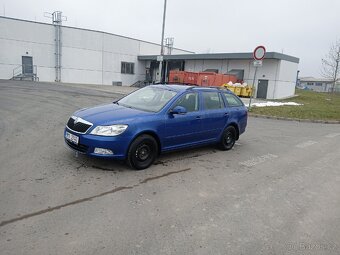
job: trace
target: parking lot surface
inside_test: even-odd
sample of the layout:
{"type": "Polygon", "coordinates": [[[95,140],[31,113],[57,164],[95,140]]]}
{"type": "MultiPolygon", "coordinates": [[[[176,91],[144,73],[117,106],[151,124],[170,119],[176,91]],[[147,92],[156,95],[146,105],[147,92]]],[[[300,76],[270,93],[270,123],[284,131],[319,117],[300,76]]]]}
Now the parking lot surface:
{"type": "Polygon", "coordinates": [[[110,102],[122,95],[110,89],[106,91],[85,86],[67,86],[44,83],[0,81],[0,254],[202,254],[340,254],[340,125],[308,123],[249,118],[248,129],[231,151],[225,152],[210,146],[162,155],[151,168],[143,171],[134,171],[119,162],[77,156],[64,145],[63,129],[70,115],[77,109],[110,102]]]}

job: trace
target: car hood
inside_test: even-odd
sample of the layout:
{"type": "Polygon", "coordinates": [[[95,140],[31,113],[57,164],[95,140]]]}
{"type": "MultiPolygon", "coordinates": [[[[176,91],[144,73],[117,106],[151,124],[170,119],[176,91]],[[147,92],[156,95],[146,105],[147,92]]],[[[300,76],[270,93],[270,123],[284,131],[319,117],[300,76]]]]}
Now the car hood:
{"type": "Polygon", "coordinates": [[[122,106],[113,103],[111,104],[101,105],[90,108],[86,108],[78,111],[74,113],[74,115],[92,123],[96,126],[97,125],[125,124],[128,124],[137,119],[135,118],[141,118],[154,114],[154,113],[147,112],[122,106]]]}

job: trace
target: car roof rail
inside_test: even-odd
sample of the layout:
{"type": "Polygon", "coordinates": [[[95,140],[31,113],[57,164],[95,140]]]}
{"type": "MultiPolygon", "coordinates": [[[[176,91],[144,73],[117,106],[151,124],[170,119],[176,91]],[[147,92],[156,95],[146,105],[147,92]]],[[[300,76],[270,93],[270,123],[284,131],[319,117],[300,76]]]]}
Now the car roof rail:
{"type": "Polygon", "coordinates": [[[191,85],[193,86],[189,86],[186,90],[190,90],[191,89],[199,87],[195,85],[191,85]]]}
{"type": "Polygon", "coordinates": [[[229,90],[228,88],[221,86],[209,86],[205,87],[205,86],[194,85],[189,87],[188,86],[187,90],[195,88],[209,89],[210,88],[221,90],[229,90]]]}

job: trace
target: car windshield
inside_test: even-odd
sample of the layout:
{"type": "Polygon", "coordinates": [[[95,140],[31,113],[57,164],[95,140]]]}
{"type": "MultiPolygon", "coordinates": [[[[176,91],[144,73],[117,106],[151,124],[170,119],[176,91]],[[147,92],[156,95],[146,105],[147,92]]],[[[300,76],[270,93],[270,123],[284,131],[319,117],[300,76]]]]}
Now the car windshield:
{"type": "Polygon", "coordinates": [[[166,89],[155,87],[149,86],[138,90],[130,94],[118,101],[118,104],[129,108],[133,108],[145,111],[156,112],[160,111],[177,93],[173,91],[166,89]]]}

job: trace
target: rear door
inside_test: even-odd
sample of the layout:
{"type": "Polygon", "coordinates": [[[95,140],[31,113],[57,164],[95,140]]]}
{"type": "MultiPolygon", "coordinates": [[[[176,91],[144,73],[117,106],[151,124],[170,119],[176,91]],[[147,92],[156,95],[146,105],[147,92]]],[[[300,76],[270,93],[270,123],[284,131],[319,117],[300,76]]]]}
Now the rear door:
{"type": "Polygon", "coordinates": [[[225,107],[221,93],[218,91],[201,91],[203,109],[202,130],[201,139],[208,140],[216,140],[219,136],[224,128],[228,120],[228,112],[225,107]]]}
{"type": "Polygon", "coordinates": [[[236,95],[226,92],[222,93],[224,94],[226,100],[228,113],[229,113],[229,122],[233,122],[237,124],[239,127],[240,134],[244,132],[247,125],[247,110],[243,103],[236,95]]]}

